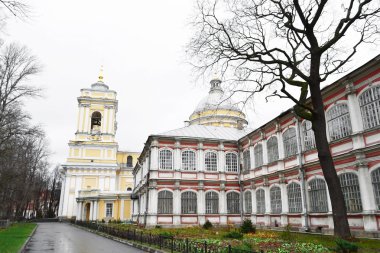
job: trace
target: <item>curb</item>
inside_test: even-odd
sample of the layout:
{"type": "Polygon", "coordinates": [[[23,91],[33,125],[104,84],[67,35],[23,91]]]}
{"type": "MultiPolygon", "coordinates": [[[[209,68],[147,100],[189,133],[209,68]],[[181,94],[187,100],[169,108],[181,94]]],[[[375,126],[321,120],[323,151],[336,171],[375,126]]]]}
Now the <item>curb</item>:
{"type": "Polygon", "coordinates": [[[26,247],[30,240],[33,236],[35,232],[38,227],[38,224],[36,224],[36,226],[28,237],[27,239],[22,246],[18,252],[18,253],[22,253],[24,252],[26,247]]]}
{"type": "Polygon", "coordinates": [[[94,230],[76,225],[74,224],[70,224],[73,226],[80,229],[96,234],[105,238],[110,239],[129,246],[148,252],[153,253],[166,253],[166,251],[161,250],[157,249],[147,246],[136,243],[132,241],[109,235],[105,233],[94,230]]]}

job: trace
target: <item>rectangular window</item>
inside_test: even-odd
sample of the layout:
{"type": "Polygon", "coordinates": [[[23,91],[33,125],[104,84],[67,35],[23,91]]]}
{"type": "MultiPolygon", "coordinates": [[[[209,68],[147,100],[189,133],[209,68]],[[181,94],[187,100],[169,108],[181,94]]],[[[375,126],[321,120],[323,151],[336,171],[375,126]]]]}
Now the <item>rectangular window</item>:
{"type": "Polygon", "coordinates": [[[113,205],[113,203],[106,203],[106,217],[112,217],[113,205]]]}

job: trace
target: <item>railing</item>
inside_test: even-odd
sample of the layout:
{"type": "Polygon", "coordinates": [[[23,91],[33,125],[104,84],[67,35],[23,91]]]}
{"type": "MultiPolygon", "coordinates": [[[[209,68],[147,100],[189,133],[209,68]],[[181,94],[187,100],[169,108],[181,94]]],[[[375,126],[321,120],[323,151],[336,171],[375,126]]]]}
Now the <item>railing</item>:
{"type": "Polygon", "coordinates": [[[102,224],[90,222],[78,221],[73,222],[74,224],[94,230],[110,235],[128,240],[136,241],[138,243],[156,247],[162,250],[169,251],[172,253],[176,252],[183,253],[264,253],[264,250],[256,251],[244,250],[235,248],[230,245],[226,247],[200,240],[179,239],[172,236],[154,235],[133,229],[122,230],[118,229],[102,224]]]}

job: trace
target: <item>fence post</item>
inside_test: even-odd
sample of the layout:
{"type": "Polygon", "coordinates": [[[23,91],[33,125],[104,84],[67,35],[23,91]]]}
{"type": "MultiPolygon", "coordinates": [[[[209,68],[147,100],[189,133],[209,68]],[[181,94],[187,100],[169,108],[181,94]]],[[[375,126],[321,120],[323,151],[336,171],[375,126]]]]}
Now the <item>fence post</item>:
{"type": "Polygon", "coordinates": [[[231,245],[229,243],[228,248],[228,253],[232,253],[231,245]]]}
{"type": "Polygon", "coordinates": [[[161,250],[162,246],[162,237],[160,234],[159,239],[159,247],[161,250]]]}
{"type": "Polygon", "coordinates": [[[186,243],[185,246],[185,252],[188,253],[189,246],[188,242],[188,238],[186,238],[185,243],[186,243]]]}
{"type": "Polygon", "coordinates": [[[207,253],[207,241],[205,241],[204,244],[204,253],[207,253]]]}
{"type": "Polygon", "coordinates": [[[141,240],[141,245],[143,242],[143,232],[141,230],[141,238],[140,236],[141,240]]]}
{"type": "Polygon", "coordinates": [[[173,253],[174,249],[174,238],[172,235],[171,240],[171,253],[173,253]]]}

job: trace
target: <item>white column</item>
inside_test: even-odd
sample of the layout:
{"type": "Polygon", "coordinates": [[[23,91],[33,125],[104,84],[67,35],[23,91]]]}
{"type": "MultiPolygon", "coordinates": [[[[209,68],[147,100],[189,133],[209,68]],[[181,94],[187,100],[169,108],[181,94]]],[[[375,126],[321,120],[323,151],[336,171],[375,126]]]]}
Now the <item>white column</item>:
{"type": "Polygon", "coordinates": [[[223,143],[220,143],[218,147],[218,162],[217,167],[218,165],[218,171],[223,172],[225,172],[225,156],[224,147],[223,143]]]}
{"type": "Polygon", "coordinates": [[[90,212],[89,219],[90,221],[93,220],[93,213],[94,205],[94,201],[90,201],[91,205],[90,203],[90,212]]]}
{"type": "Polygon", "coordinates": [[[97,220],[98,212],[98,201],[96,201],[98,200],[94,201],[94,209],[93,214],[94,212],[93,216],[93,220],[97,220]]]}
{"type": "Polygon", "coordinates": [[[281,195],[282,208],[281,219],[281,226],[286,226],[288,223],[288,218],[287,216],[289,211],[289,207],[287,189],[285,181],[280,183],[281,195]]]}
{"type": "Polygon", "coordinates": [[[85,118],[84,125],[82,131],[83,132],[89,132],[91,131],[90,127],[91,129],[90,122],[90,118],[91,118],[89,105],[83,105],[84,107],[84,120],[85,118]]]}
{"type": "Polygon", "coordinates": [[[265,183],[263,188],[265,193],[265,221],[264,221],[266,226],[270,226],[271,224],[270,215],[271,211],[270,198],[270,193],[269,186],[266,184],[265,183]]]}
{"type": "Polygon", "coordinates": [[[197,158],[197,170],[200,171],[204,171],[204,156],[203,143],[201,142],[198,143],[197,158]]]}
{"type": "Polygon", "coordinates": [[[175,142],[174,155],[173,153],[174,157],[174,165],[173,163],[174,167],[172,167],[176,170],[180,170],[182,169],[181,156],[181,151],[180,149],[181,145],[179,141],[177,141],[175,142]]]}
{"type": "Polygon", "coordinates": [[[358,177],[363,210],[363,214],[364,230],[367,231],[377,231],[377,225],[375,213],[376,213],[376,205],[371,177],[366,164],[363,163],[358,165],[358,169],[359,175],[358,177]]]}
{"type": "Polygon", "coordinates": [[[70,175],[66,174],[65,181],[65,188],[64,186],[65,191],[63,201],[63,207],[62,216],[66,216],[68,215],[69,197],[70,180],[70,175]]]}
{"type": "Polygon", "coordinates": [[[354,134],[360,132],[364,129],[363,124],[360,108],[357,96],[356,95],[354,86],[352,82],[350,82],[346,84],[346,92],[348,103],[348,107],[351,120],[352,131],[354,134]]]}
{"type": "Polygon", "coordinates": [[[114,119],[115,111],[113,107],[109,109],[109,115],[107,125],[108,123],[108,132],[112,134],[115,134],[114,127],[114,119]]]}
{"type": "Polygon", "coordinates": [[[59,210],[58,215],[59,217],[63,216],[63,209],[64,197],[66,181],[66,175],[64,175],[64,181],[63,181],[60,195],[60,199],[61,201],[59,203],[59,210]]]}
{"type": "Polygon", "coordinates": [[[252,192],[252,211],[251,220],[253,224],[256,224],[257,223],[256,216],[257,212],[256,197],[256,190],[253,188],[251,192],[252,192]]]}
{"type": "Polygon", "coordinates": [[[197,205],[198,221],[200,225],[203,225],[205,222],[205,196],[203,188],[203,183],[198,190],[197,199],[197,205]]]}
{"type": "Polygon", "coordinates": [[[84,107],[80,104],[79,104],[78,111],[78,115],[77,130],[78,132],[82,132],[83,126],[84,109],[84,107]]]}
{"type": "Polygon", "coordinates": [[[227,223],[227,219],[226,212],[227,214],[226,205],[226,195],[224,187],[224,184],[221,188],[219,195],[219,205],[220,221],[220,225],[226,225],[227,223]]]}
{"type": "Polygon", "coordinates": [[[179,182],[177,183],[176,181],[176,186],[173,195],[173,225],[177,225],[181,224],[180,216],[181,210],[181,199],[179,186],[179,182]]]}
{"type": "Polygon", "coordinates": [[[264,138],[261,142],[262,146],[263,154],[263,163],[264,165],[268,164],[268,157],[267,146],[267,142],[264,138]]]}
{"type": "Polygon", "coordinates": [[[278,146],[279,158],[280,160],[284,159],[284,153],[283,140],[281,131],[278,131],[277,134],[278,146]]]}
{"type": "Polygon", "coordinates": [[[82,204],[82,203],[80,200],[80,203],[79,201],[77,206],[78,208],[77,213],[76,220],[80,220],[78,221],[82,220],[82,207],[83,209],[82,204]]]}
{"type": "Polygon", "coordinates": [[[109,112],[108,106],[104,106],[104,112],[102,116],[101,123],[101,132],[104,133],[108,133],[107,128],[107,120],[109,112]]]}

